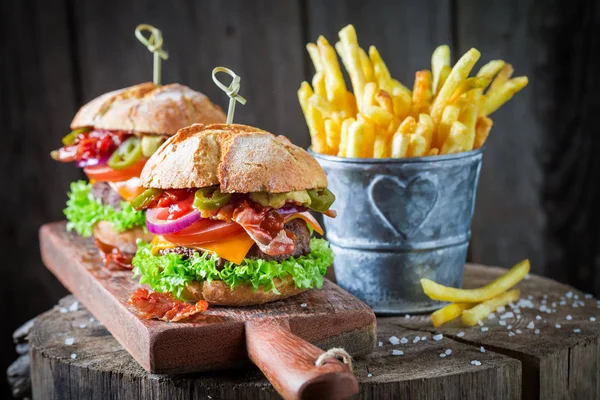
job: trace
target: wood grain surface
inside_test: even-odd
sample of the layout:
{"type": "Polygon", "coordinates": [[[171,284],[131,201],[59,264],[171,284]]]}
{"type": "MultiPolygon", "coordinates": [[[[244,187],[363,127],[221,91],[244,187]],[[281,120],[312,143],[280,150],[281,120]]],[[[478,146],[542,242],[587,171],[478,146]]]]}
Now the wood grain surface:
{"type": "MultiPolygon", "coordinates": [[[[139,318],[134,307],[128,304],[128,298],[139,286],[129,270],[111,271],[105,268],[92,239],[84,239],[73,233],[66,232],[64,221],[43,226],[40,231],[41,252],[44,262],[63,284],[85,304],[98,320],[102,321],[116,338],[147,371],[155,373],[181,373],[226,368],[247,363],[246,342],[257,348],[256,341],[261,339],[256,334],[259,328],[256,323],[284,320],[296,339],[296,348],[303,346],[298,337],[318,345],[326,344],[344,348],[353,355],[364,355],[372,351],[375,338],[375,316],[368,306],[326,279],[322,290],[311,290],[281,301],[248,307],[212,307],[204,314],[194,316],[184,323],[167,323],[156,320],[144,320],[139,318]],[[248,320],[254,322],[255,335],[246,339],[245,324],[248,320]]],[[[270,361],[268,355],[256,353],[254,359],[261,357],[261,365],[270,361]]],[[[293,364],[294,360],[291,356],[287,359],[293,364]]]]}

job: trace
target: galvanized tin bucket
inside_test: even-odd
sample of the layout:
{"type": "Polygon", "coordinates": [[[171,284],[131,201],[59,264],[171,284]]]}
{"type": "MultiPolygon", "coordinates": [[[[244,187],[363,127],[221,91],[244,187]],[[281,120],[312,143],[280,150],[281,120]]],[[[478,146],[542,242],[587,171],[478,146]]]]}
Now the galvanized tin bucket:
{"type": "Polygon", "coordinates": [[[327,174],[330,190],[337,196],[333,208],[339,213],[335,219],[324,217],[326,236],[335,254],[334,268],[338,284],[368,304],[377,314],[394,314],[430,311],[439,308],[441,304],[425,296],[420,285],[420,278],[428,278],[445,285],[460,287],[470,236],[470,226],[475,204],[476,189],[482,160],[482,149],[449,155],[401,159],[363,159],[343,158],[312,153],[327,174]]]}

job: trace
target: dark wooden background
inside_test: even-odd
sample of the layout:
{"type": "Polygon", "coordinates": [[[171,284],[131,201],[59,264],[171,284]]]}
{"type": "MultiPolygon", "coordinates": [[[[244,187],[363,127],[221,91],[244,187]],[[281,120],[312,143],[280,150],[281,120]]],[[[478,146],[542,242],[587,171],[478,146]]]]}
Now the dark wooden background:
{"type": "Polygon", "coordinates": [[[243,77],[241,93],[249,100],[246,106],[237,106],[236,120],[289,136],[296,143],[305,147],[310,142],[295,94],[300,82],[313,74],[303,45],[321,34],[335,42],[338,30],[349,22],[356,26],[362,46],[377,45],[394,76],[411,85],[415,70],[429,68],[430,52],[441,43],[451,44],[455,58],[473,46],[482,51],[482,62],[499,57],[513,63],[517,75],[529,75],[530,85],[494,116],[495,124],[484,159],[474,220],[470,259],[506,267],[523,258],[530,257],[534,271],[600,295],[599,240],[599,190],[597,174],[600,170],[598,116],[600,109],[600,8],[597,1],[492,0],[287,1],[95,0],[2,0],[0,8],[0,125],[2,141],[0,148],[1,183],[0,208],[2,258],[0,296],[4,308],[0,330],[0,371],[14,358],[10,334],[19,324],[52,306],[66,292],[43,266],[39,258],[37,232],[41,224],[63,218],[62,211],[69,182],[83,176],[73,165],[57,165],[47,154],[60,143],[76,110],[85,102],[107,91],[151,79],[151,56],[132,35],[137,23],[147,22],[161,28],[171,58],[163,64],[163,82],[181,82],[209,95],[215,102],[226,107],[226,97],[211,83],[210,72],[215,65],[227,65],[243,77]]]}

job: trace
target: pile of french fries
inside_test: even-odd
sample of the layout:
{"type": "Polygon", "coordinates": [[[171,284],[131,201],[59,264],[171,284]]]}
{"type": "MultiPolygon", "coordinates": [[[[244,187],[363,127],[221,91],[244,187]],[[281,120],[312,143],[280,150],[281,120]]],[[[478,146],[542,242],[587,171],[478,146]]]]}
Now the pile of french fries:
{"type": "Polygon", "coordinates": [[[530,264],[527,259],[517,264],[503,275],[488,285],[477,289],[461,289],[445,287],[428,279],[421,279],[421,284],[426,295],[434,300],[451,302],[452,303],[432,313],[431,318],[434,326],[438,327],[447,322],[462,316],[462,323],[466,326],[473,326],[484,319],[499,307],[504,306],[519,299],[521,292],[517,289],[510,290],[530,272],[530,264]]]}
{"type": "Polygon", "coordinates": [[[348,25],[339,32],[340,41],[333,48],[324,36],[320,36],[316,43],[306,44],[316,71],[311,84],[303,82],[297,94],[312,138],[312,150],[318,153],[357,158],[395,158],[429,156],[455,153],[480,148],[485,142],[492,126],[490,115],[528,84],[527,76],[512,78],[513,67],[501,60],[493,60],[483,66],[474,77],[468,77],[481,54],[474,47],[464,54],[452,68],[450,61],[450,48],[446,45],[439,46],[432,54],[431,70],[417,71],[412,91],[397,80],[393,78],[375,46],[371,46],[368,53],[358,45],[357,36],[353,25],[348,25]],[[353,92],[348,91],[337,57],[336,50],[349,76],[353,92]]]}

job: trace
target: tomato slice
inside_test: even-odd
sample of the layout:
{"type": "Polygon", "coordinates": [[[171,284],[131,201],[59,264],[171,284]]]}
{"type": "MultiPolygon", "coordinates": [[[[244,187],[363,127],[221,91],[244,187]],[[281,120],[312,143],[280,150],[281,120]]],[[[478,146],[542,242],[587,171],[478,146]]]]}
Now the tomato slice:
{"type": "Polygon", "coordinates": [[[174,244],[181,245],[191,245],[212,242],[224,239],[231,236],[238,234],[245,230],[238,224],[233,222],[227,222],[207,219],[203,219],[189,227],[184,229],[176,234],[168,235],[163,235],[164,239],[174,244]]]}
{"type": "Polygon", "coordinates": [[[139,177],[147,159],[143,158],[135,164],[128,168],[121,170],[117,170],[113,169],[107,165],[94,166],[90,167],[85,167],[84,171],[90,180],[102,182],[102,181],[115,182],[125,181],[134,177],[139,177]]]}

